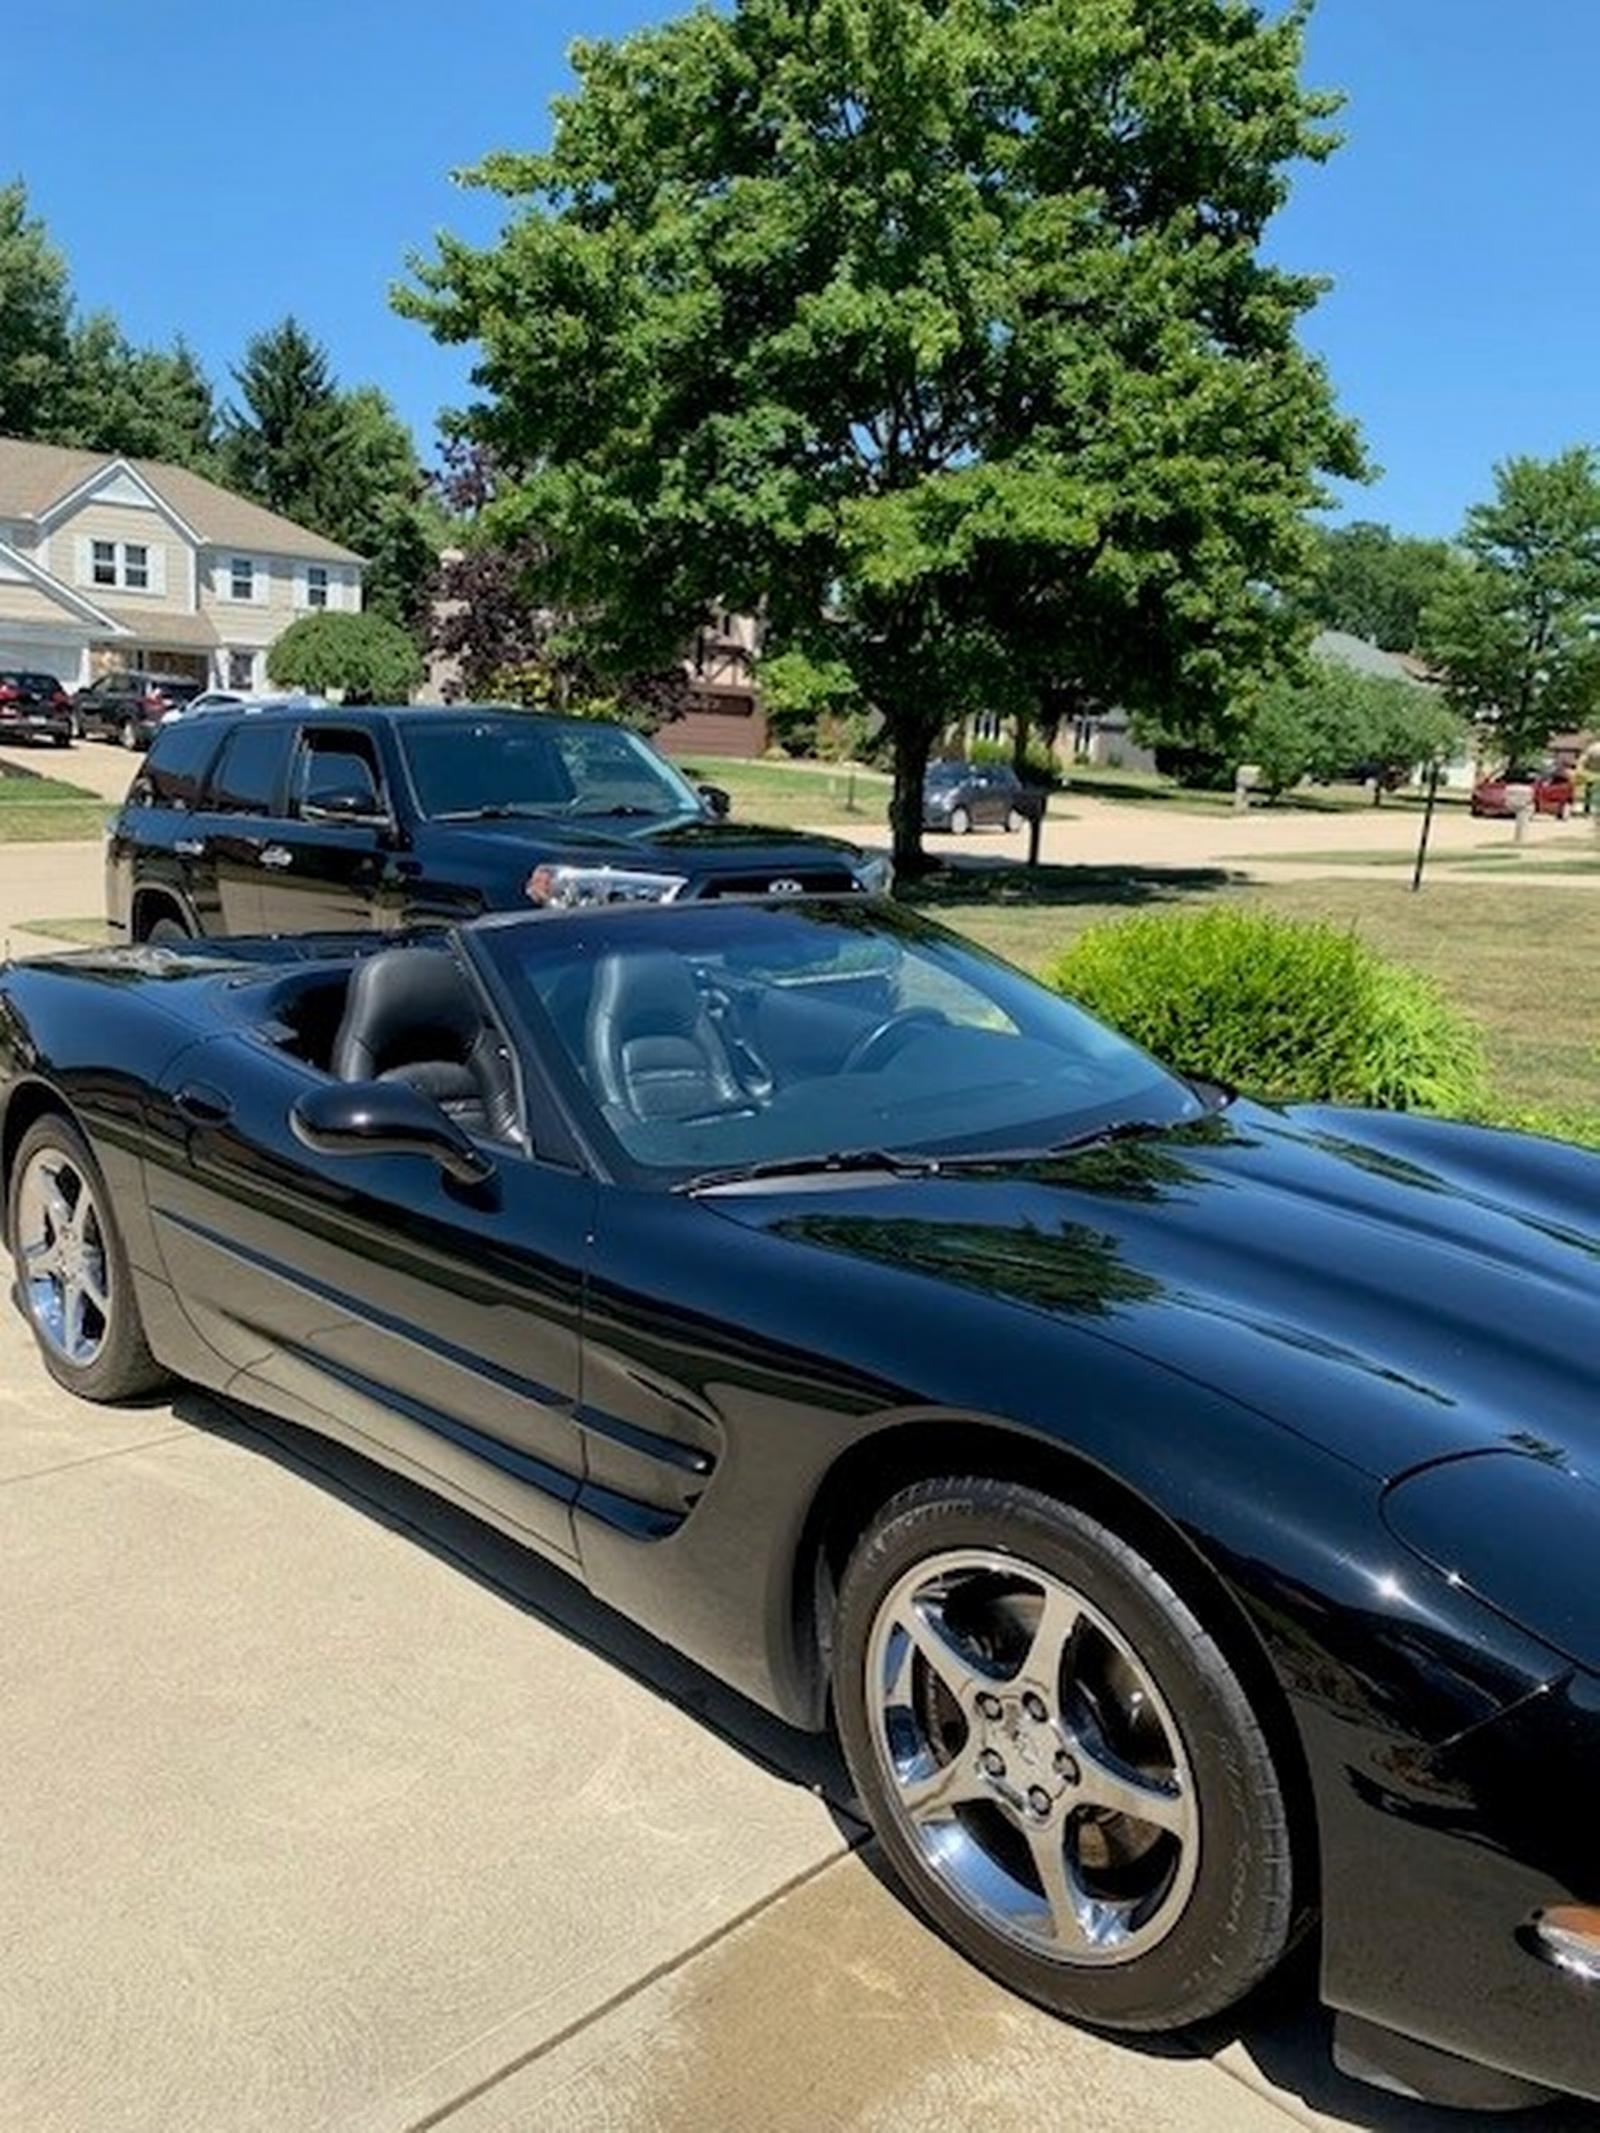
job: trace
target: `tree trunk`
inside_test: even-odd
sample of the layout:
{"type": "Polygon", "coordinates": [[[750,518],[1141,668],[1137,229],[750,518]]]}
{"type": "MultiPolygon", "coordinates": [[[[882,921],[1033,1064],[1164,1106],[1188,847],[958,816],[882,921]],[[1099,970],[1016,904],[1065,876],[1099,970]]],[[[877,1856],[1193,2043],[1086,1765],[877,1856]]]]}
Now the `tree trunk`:
{"type": "Polygon", "coordinates": [[[921,719],[896,722],[894,729],[894,787],[890,813],[893,838],[892,851],[897,878],[912,880],[927,872],[930,864],[922,845],[923,799],[925,776],[933,738],[921,719]]]}
{"type": "Polygon", "coordinates": [[[1020,781],[1026,778],[1028,763],[1028,751],[1031,729],[1031,718],[1027,711],[1018,709],[1013,719],[1012,771],[1020,781]]]}

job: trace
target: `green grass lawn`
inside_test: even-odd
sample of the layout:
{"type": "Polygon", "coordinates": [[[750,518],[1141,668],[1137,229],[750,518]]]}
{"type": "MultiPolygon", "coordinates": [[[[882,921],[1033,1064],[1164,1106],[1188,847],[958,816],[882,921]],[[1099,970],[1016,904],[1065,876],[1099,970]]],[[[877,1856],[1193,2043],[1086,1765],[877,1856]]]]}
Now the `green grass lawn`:
{"type": "Polygon", "coordinates": [[[1598,913],[1586,887],[1436,879],[1417,897],[1401,880],[1313,881],[1254,886],[1222,869],[1179,871],[1056,867],[1017,872],[940,874],[913,891],[913,901],[1027,969],[1038,972],[1081,927],[1138,909],[1191,906],[1220,897],[1251,901],[1285,915],[1326,920],[1356,930],[1379,951],[1427,971],[1484,1031],[1496,1093],[1506,1104],[1600,1115],[1600,980],[1593,950],[1598,913]]]}
{"type": "MultiPolygon", "coordinates": [[[[1236,812],[1232,792],[1190,790],[1157,773],[1075,763],[1066,774],[1068,789],[1110,801],[1168,806],[1220,816],[1236,812]]],[[[1373,802],[1369,790],[1354,784],[1299,787],[1270,801],[1258,796],[1252,803],[1252,811],[1333,815],[1371,809],[1373,802]]],[[[1419,812],[1425,803],[1424,794],[1408,790],[1384,796],[1382,807],[1403,812],[1419,812]]],[[[1437,802],[1441,808],[1466,804],[1465,794],[1441,793],[1437,802]]]]}
{"type": "Polygon", "coordinates": [[[691,780],[718,785],[729,793],[735,820],[790,828],[821,821],[847,822],[855,816],[878,825],[886,821],[893,780],[881,772],[832,765],[741,760],[706,756],[678,765],[691,780]]]}
{"type": "Polygon", "coordinates": [[[0,843],[100,837],[113,807],[102,798],[82,788],[57,779],[6,768],[0,775],[0,843]]]}
{"type": "Polygon", "coordinates": [[[103,918],[89,916],[42,920],[20,921],[13,927],[13,931],[41,937],[51,941],[91,947],[109,946],[118,939],[103,918]]]}

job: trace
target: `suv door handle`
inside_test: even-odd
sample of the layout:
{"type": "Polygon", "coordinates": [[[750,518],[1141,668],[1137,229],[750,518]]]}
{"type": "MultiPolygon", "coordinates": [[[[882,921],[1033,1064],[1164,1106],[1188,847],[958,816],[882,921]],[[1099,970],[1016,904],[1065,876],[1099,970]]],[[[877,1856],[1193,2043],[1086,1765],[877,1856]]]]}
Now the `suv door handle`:
{"type": "Polygon", "coordinates": [[[293,862],[293,854],[289,848],[276,844],[264,846],[259,855],[259,864],[265,867],[279,870],[289,867],[293,862]]]}
{"type": "Polygon", "coordinates": [[[204,854],[206,847],[205,840],[200,838],[184,837],[175,840],[173,850],[176,855],[188,858],[200,857],[204,854]]]}

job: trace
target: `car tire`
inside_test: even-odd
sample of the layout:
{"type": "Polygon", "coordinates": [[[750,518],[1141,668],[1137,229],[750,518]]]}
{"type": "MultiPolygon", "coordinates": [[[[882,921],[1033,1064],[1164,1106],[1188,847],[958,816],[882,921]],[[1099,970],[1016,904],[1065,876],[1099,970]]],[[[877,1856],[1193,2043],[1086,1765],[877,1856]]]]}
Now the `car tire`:
{"type": "Polygon", "coordinates": [[[1149,2033],[1181,2028],[1231,2007],[1275,1968],[1293,1937],[1294,1882],[1287,1802],[1262,1725],[1218,1641],[1161,1571],[1112,1530],[1063,1502],[1010,1482],[971,1477],[919,1483],[889,1501],[854,1551],[841,1582],[833,1662],[834,1717],[852,1777],[890,1865],[913,1902],[963,1953],[1008,1988],[1061,2015],[1116,2029],[1149,2033]]]}
{"type": "Polygon", "coordinates": [[[102,1173],[81,1133],[64,1114],[52,1112],[38,1119],[24,1134],[13,1162],[7,1200],[7,1238],[16,1268],[17,1295],[48,1370],[68,1391],[99,1403],[126,1400],[157,1389],[166,1376],[148,1346],[126,1252],[102,1173]],[[72,1215],[70,1226],[62,1222],[62,1210],[72,1215]],[[62,1268],[62,1248],[70,1254],[62,1268]]]}
{"type": "Polygon", "coordinates": [[[124,719],[118,727],[118,742],[125,750],[134,751],[139,748],[139,727],[133,719],[124,719]]]}
{"type": "Polygon", "coordinates": [[[1027,817],[1019,810],[1012,808],[1007,814],[1005,826],[1009,833],[1016,833],[1024,829],[1027,824],[1027,817]]]}
{"type": "Polygon", "coordinates": [[[948,821],[948,828],[953,835],[963,836],[968,834],[972,827],[972,817],[970,812],[965,806],[957,805],[951,809],[948,821]]]}
{"type": "Polygon", "coordinates": [[[153,921],[144,937],[147,944],[154,945],[185,943],[193,937],[185,923],[175,916],[165,915],[153,921]]]}
{"type": "Polygon", "coordinates": [[[72,746],[72,736],[70,732],[63,732],[51,736],[52,743],[56,748],[64,749],[72,746]]]}

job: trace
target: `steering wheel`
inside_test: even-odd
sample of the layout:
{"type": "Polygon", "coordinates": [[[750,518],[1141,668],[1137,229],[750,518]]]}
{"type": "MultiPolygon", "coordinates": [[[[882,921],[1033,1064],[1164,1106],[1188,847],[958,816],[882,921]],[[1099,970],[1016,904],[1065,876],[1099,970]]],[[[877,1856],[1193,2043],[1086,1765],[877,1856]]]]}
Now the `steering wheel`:
{"type": "Polygon", "coordinates": [[[948,1019],[942,1010],[924,1005],[898,1011],[883,1019],[854,1043],[844,1059],[841,1072],[878,1071],[892,1059],[909,1039],[920,1031],[948,1026],[948,1019]]]}

